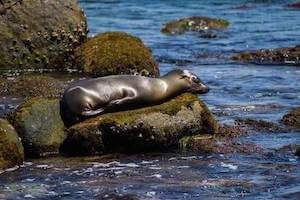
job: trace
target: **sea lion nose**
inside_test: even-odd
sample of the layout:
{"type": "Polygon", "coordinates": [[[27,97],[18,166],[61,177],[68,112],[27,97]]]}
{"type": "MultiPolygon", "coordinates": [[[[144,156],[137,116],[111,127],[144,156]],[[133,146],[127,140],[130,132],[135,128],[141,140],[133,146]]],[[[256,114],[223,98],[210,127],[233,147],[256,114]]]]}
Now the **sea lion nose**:
{"type": "Polygon", "coordinates": [[[206,93],[210,91],[210,88],[206,86],[205,86],[203,90],[204,93],[206,93]]]}

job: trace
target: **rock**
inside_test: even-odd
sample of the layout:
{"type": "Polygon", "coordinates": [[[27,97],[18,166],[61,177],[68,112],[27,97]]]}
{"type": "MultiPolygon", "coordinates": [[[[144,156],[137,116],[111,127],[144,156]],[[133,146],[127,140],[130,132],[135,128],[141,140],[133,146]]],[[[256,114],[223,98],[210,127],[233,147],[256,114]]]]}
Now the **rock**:
{"type": "Polygon", "coordinates": [[[95,199],[112,200],[138,200],[142,199],[137,196],[139,195],[133,194],[119,194],[115,192],[109,192],[111,193],[106,192],[105,193],[95,194],[95,199]]]}
{"type": "Polygon", "coordinates": [[[275,123],[267,121],[261,120],[248,119],[250,118],[246,119],[240,119],[236,120],[236,124],[241,127],[248,127],[246,128],[253,130],[251,131],[260,132],[276,133],[279,132],[287,132],[288,130],[275,123]]]}
{"type": "Polygon", "coordinates": [[[299,129],[300,127],[300,107],[298,107],[291,110],[291,111],[282,117],[281,122],[287,126],[291,128],[294,128],[299,129]]]}
{"type": "Polygon", "coordinates": [[[193,135],[201,133],[211,134],[217,131],[218,127],[217,122],[209,111],[205,104],[194,95],[186,93],[162,104],[128,111],[104,114],[87,120],[77,124],[71,127],[67,130],[68,136],[62,147],[62,152],[73,155],[86,155],[99,154],[111,152],[130,152],[151,151],[166,150],[173,147],[177,147],[181,138],[188,135],[193,135]]]}
{"type": "Polygon", "coordinates": [[[299,145],[296,150],[295,153],[296,156],[300,157],[300,145],[299,145]]]}
{"type": "Polygon", "coordinates": [[[24,159],[24,150],[21,142],[20,139],[12,125],[6,120],[2,119],[0,119],[0,169],[3,169],[12,167],[16,165],[20,165],[23,163],[24,159]]]}
{"type": "Polygon", "coordinates": [[[167,23],[161,30],[162,33],[173,35],[182,34],[188,31],[201,32],[206,31],[210,29],[224,29],[228,27],[229,23],[228,21],[221,19],[217,19],[206,17],[192,17],[188,18],[183,18],[178,20],[174,20],[167,23]]]}
{"type": "Polygon", "coordinates": [[[39,1],[39,0],[26,1],[20,0],[2,0],[0,3],[0,59],[0,69],[57,69],[59,70],[68,68],[72,66],[74,57],[73,53],[73,49],[81,44],[87,37],[87,23],[83,11],[80,9],[76,0],[39,1]]]}
{"type": "Polygon", "coordinates": [[[56,97],[60,96],[63,92],[66,86],[63,82],[57,79],[53,78],[49,76],[41,75],[22,75],[11,79],[4,79],[4,78],[0,80],[0,96],[26,97],[56,97]]]}
{"type": "Polygon", "coordinates": [[[237,141],[231,137],[220,137],[216,135],[212,136],[213,135],[197,135],[193,136],[187,136],[183,138],[180,140],[180,144],[181,150],[202,153],[219,153],[223,154],[238,153],[251,154],[256,153],[263,154],[264,150],[253,143],[242,143],[237,141]]]}
{"type": "Polygon", "coordinates": [[[252,3],[243,3],[241,4],[240,4],[236,6],[235,6],[231,9],[243,10],[247,10],[252,8],[256,8],[256,5],[252,3]]]}
{"type": "Polygon", "coordinates": [[[64,125],[59,112],[60,108],[58,99],[47,99],[36,97],[37,98],[32,98],[27,101],[19,106],[15,112],[10,117],[10,119],[22,139],[26,157],[36,157],[45,156],[51,154],[57,154],[61,145],[66,137],[64,130],[64,125]]]}
{"type": "Polygon", "coordinates": [[[300,2],[297,2],[289,4],[286,6],[293,8],[300,9],[300,2]]]}
{"type": "Polygon", "coordinates": [[[270,49],[265,49],[253,51],[248,51],[242,52],[232,56],[231,58],[234,60],[244,62],[258,64],[263,64],[284,65],[300,65],[300,45],[298,45],[294,47],[284,48],[270,49]]]}
{"type": "Polygon", "coordinates": [[[155,61],[153,57],[150,49],[146,47],[140,39],[134,36],[121,32],[107,32],[98,35],[94,37],[89,40],[76,50],[76,64],[82,68],[83,72],[89,75],[98,77],[99,76],[111,75],[118,74],[134,74],[138,73],[142,75],[154,77],[159,77],[159,70],[157,62],[155,61]]]}
{"type": "Polygon", "coordinates": [[[278,149],[276,149],[277,154],[279,153],[287,155],[285,154],[296,154],[294,155],[299,156],[300,154],[299,155],[300,151],[299,153],[300,148],[300,144],[287,144],[289,145],[285,145],[281,147],[278,149]]]}

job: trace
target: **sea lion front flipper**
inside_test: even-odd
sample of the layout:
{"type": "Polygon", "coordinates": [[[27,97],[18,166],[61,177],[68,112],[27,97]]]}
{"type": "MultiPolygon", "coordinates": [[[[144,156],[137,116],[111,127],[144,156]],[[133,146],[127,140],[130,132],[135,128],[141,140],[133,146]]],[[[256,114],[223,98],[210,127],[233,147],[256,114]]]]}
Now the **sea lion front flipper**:
{"type": "Polygon", "coordinates": [[[109,103],[109,107],[111,107],[119,105],[123,105],[130,104],[134,98],[132,97],[124,97],[126,98],[118,99],[114,100],[109,103]]]}
{"type": "Polygon", "coordinates": [[[91,110],[83,111],[81,114],[81,115],[86,116],[92,116],[97,115],[103,112],[104,112],[104,108],[100,108],[96,110],[91,110]]]}

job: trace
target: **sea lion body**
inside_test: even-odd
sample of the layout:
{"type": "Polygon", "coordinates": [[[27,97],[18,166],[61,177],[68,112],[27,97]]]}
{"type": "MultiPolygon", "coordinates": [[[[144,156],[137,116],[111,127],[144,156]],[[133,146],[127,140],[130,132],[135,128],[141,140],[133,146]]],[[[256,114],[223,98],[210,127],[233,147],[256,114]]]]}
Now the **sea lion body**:
{"type": "Polygon", "coordinates": [[[73,114],[84,116],[91,116],[99,114],[108,110],[112,110],[129,106],[152,105],[163,101],[186,91],[198,93],[205,93],[209,91],[208,87],[203,84],[198,77],[186,70],[175,70],[162,77],[158,78],[153,78],[131,75],[115,75],[98,78],[87,79],[72,83],[65,91],[62,100],[73,114]]]}

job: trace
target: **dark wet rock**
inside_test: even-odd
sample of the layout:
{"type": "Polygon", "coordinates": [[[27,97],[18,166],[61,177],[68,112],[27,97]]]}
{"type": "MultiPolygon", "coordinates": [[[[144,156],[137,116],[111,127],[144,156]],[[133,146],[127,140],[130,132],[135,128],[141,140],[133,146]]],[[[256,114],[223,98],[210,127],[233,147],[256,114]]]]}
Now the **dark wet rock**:
{"type": "Polygon", "coordinates": [[[194,62],[191,60],[186,59],[182,59],[172,58],[164,56],[162,56],[158,58],[157,57],[157,61],[161,63],[173,64],[179,66],[186,66],[194,62]]]}
{"type": "Polygon", "coordinates": [[[194,95],[186,93],[179,96],[171,100],[159,105],[121,112],[104,114],[77,124],[71,127],[67,130],[68,136],[62,147],[62,152],[74,155],[78,155],[100,154],[110,152],[129,152],[152,151],[166,150],[173,147],[177,147],[181,138],[187,135],[193,135],[201,133],[212,134],[216,132],[218,128],[218,124],[204,103],[194,95]]]}
{"type": "Polygon", "coordinates": [[[299,145],[296,150],[295,153],[296,156],[300,157],[300,145],[299,145]]]}
{"type": "Polygon", "coordinates": [[[300,129],[300,107],[298,107],[291,110],[291,111],[282,117],[281,122],[287,126],[291,128],[293,128],[300,129]]]}
{"type": "Polygon", "coordinates": [[[224,29],[228,27],[229,23],[228,21],[221,19],[217,19],[206,17],[192,17],[188,18],[185,18],[168,22],[161,30],[162,33],[173,35],[180,34],[182,34],[189,31],[198,32],[202,32],[206,31],[210,29],[224,29]]]}
{"type": "Polygon", "coordinates": [[[222,137],[214,135],[198,135],[194,136],[187,136],[183,138],[180,140],[180,144],[181,150],[185,151],[189,151],[203,153],[220,153],[224,154],[235,153],[240,153],[251,154],[256,153],[263,154],[264,150],[253,143],[242,143],[231,137],[222,137]]]}
{"type": "Polygon", "coordinates": [[[58,154],[60,146],[63,142],[66,137],[64,130],[64,125],[61,119],[59,111],[59,99],[47,99],[41,98],[35,97],[37,98],[32,98],[27,101],[19,106],[15,112],[9,117],[17,131],[22,140],[24,147],[26,157],[36,157],[45,156],[51,154],[58,154]]]}
{"type": "Polygon", "coordinates": [[[294,155],[299,156],[300,154],[299,155],[300,151],[299,153],[300,148],[300,144],[290,144],[288,145],[283,146],[280,148],[275,150],[277,151],[277,152],[286,154],[287,153],[296,154],[294,155]]]}
{"type": "Polygon", "coordinates": [[[233,8],[233,9],[242,10],[247,10],[253,8],[257,7],[256,6],[255,4],[251,3],[245,3],[238,5],[234,7],[233,8]]]}
{"type": "Polygon", "coordinates": [[[258,132],[268,132],[272,133],[281,132],[286,132],[287,130],[286,128],[282,127],[278,124],[271,122],[262,120],[246,119],[238,119],[237,121],[236,119],[236,124],[241,127],[244,127],[253,131],[258,132]]]}
{"type": "Polygon", "coordinates": [[[60,96],[63,92],[66,86],[63,82],[57,79],[44,75],[22,75],[20,76],[6,79],[4,78],[0,80],[0,96],[26,97],[56,97],[60,96]]]}
{"type": "Polygon", "coordinates": [[[51,68],[61,70],[72,66],[74,57],[73,53],[73,49],[81,44],[87,37],[87,24],[83,11],[79,8],[76,0],[39,1],[37,0],[28,1],[18,0],[1,0],[0,5],[0,69],[36,69],[51,68]]]}
{"type": "Polygon", "coordinates": [[[237,61],[250,63],[259,64],[288,65],[300,65],[300,45],[296,45],[298,46],[286,48],[266,49],[242,52],[232,56],[232,59],[237,61]]]}
{"type": "Polygon", "coordinates": [[[221,124],[223,125],[219,125],[218,133],[217,131],[215,134],[215,135],[223,137],[238,137],[244,135],[248,134],[247,133],[247,131],[241,126],[237,124],[233,125],[233,126],[225,124],[221,124]]]}
{"type": "Polygon", "coordinates": [[[200,35],[201,38],[209,39],[213,39],[218,38],[218,35],[216,33],[212,32],[204,32],[201,34],[200,35]]]}
{"type": "Polygon", "coordinates": [[[157,62],[153,58],[151,50],[144,45],[141,39],[137,37],[121,32],[108,32],[106,33],[102,33],[94,37],[89,40],[76,50],[76,65],[80,66],[85,74],[91,75],[96,77],[101,76],[119,74],[136,74],[136,73],[147,76],[155,77],[159,77],[159,70],[157,62]]]}
{"type": "Polygon", "coordinates": [[[300,9],[300,2],[297,2],[293,3],[286,5],[291,8],[300,9]]]}
{"type": "Polygon", "coordinates": [[[6,120],[2,119],[0,119],[0,169],[3,169],[12,167],[16,165],[20,165],[23,163],[24,159],[24,150],[21,142],[20,139],[12,125],[6,120]]]}

